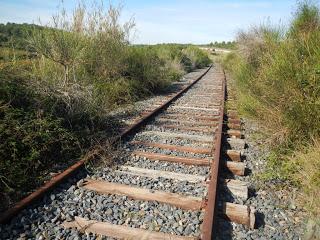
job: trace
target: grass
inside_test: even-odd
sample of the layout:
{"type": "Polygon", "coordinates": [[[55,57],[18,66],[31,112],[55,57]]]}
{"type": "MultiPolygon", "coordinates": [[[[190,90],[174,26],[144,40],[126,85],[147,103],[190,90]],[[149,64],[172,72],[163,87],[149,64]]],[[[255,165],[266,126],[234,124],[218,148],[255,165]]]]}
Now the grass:
{"type": "Polygon", "coordinates": [[[288,30],[280,26],[260,25],[239,33],[237,41],[238,45],[238,50],[230,54],[223,59],[223,63],[226,69],[232,73],[236,86],[239,91],[239,99],[238,108],[243,115],[257,119],[271,130],[272,145],[273,149],[268,161],[268,171],[265,176],[270,179],[281,179],[288,183],[299,186],[303,194],[302,206],[306,207],[314,217],[318,217],[320,213],[319,209],[320,205],[318,198],[320,175],[319,166],[320,107],[320,10],[318,5],[308,2],[300,2],[288,30]]]}
{"type": "Polygon", "coordinates": [[[319,200],[320,186],[320,140],[318,139],[313,141],[303,149],[299,151],[294,152],[293,156],[288,160],[288,164],[293,164],[295,167],[295,173],[294,178],[297,182],[297,184],[301,186],[303,190],[303,194],[300,197],[301,205],[305,206],[305,207],[311,214],[315,216],[319,216],[320,210],[319,200]]]}

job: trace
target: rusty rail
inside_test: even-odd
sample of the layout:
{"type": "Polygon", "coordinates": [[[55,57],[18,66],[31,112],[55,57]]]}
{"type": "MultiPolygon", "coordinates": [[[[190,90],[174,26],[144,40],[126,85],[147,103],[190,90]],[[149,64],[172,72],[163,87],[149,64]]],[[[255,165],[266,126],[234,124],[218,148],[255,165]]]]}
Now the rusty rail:
{"type": "Polygon", "coordinates": [[[222,85],[221,104],[219,117],[218,128],[215,134],[214,153],[214,157],[211,163],[211,170],[209,183],[208,190],[208,198],[206,204],[204,220],[202,226],[202,234],[201,239],[206,240],[211,240],[214,235],[214,219],[216,214],[216,210],[215,205],[216,205],[217,189],[218,173],[220,162],[221,144],[222,136],[223,120],[224,114],[225,88],[226,80],[225,73],[224,71],[224,76],[222,85]]]}
{"type": "MultiPolygon", "coordinates": [[[[87,160],[81,159],[76,163],[71,166],[61,173],[51,179],[32,193],[17,203],[11,208],[4,212],[0,217],[0,224],[6,223],[10,221],[14,217],[18,215],[20,211],[21,211],[29,206],[48,192],[52,190],[59,184],[83,167],[87,160]]],[[[171,98],[163,104],[145,116],[143,117],[130,127],[124,131],[117,137],[111,143],[115,143],[134,133],[144,125],[151,119],[158,114],[167,107],[189,89],[196,83],[212,68],[212,64],[204,73],[191,83],[187,86],[181,90],[171,98]]]]}

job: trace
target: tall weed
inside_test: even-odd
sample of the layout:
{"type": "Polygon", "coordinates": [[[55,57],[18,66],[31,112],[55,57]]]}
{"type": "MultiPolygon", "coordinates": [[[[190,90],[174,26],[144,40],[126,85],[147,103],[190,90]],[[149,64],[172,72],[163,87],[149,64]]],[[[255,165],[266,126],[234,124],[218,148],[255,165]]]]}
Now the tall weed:
{"type": "Polygon", "coordinates": [[[277,123],[270,127],[275,127],[279,124],[286,134],[287,137],[293,140],[305,138],[306,139],[320,134],[320,99],[320,77],[319,70],[320,62],[319,58],[320,50],[320,29],[319,14],[314,13],[319,10],[314,6],[310,6],[305,4],[301,4],[293,21],[292,26],[288,32],[284,33],[279,30],[280,28],[261,26],[239,34],[239,53],[231,55],[224,60],[225,65],[229,65],[235,76],[239,87],[245,92],[249,94],[264,106],[262,110],[267,112],[260,111],[260,116],[262,120],[277,123]],[[311,24],[303,23],[303,21],[311,22],[311,24]],[[278,121],[272,121],[274,117],[278,121]],[[274,111],[274,115],[269,113],[274,111]]]}
{"type": "Polygon", "coordinates": [[[305,147],[301,150],[295,152],[292,157],[290,157],[287,164],[294,165],[295,169],[294,178],[298,185],[302,187],[303,193],[300,199],[301,203],[305,206],[310,213],[315,216],[320,216],[319,194],[320,190],[320,140],[313,140],[309,145],[305,147]]]}
{"type": "Polygon", "coordinates": [[[170,82],[178,80],[185,71],[190,71],[196,68],[201,68],[210,64],[209,56],[197,47],[172,44],[149,46],[132,46],[129,42],[131,33],[135,26],[135,22],[131,19],[123,24],[120,23],[121,7],[114,7],[110,5],[106,10],[102,4],[97,4],[89,8],[83,4],[79,4],[74,11],[72,16],[68,16],[63,8],[58,14],[53,17],[52,23],[43,29],[35,27],[30,37],[30,47],[40,56],[34,66],[33,75],[38,91],[43,93],[57,96],[67,105],[71,116],[82,112],[93,114],[103,113],[120,104],[129,102],[164,89],[170,82]]]}
{"type": "Polygon", "coordinates": [[[263,121],[273,131],[275,140],[275,150],[269,161],[269,177],[281,178],[302,187],[307,204],[314,214],[319,214],[319,201],[316,200],[318,196],[320,175],[317,173],[319,164],[319,143],[311,139],[318,139],[320,135],[320,16],[320,10],[318,6],[309,2],[301,2],[298,7],[290,26],[287,30],[281,27],[264,25],[240,32],[238,38],[239,51],[228,56],[224,60],[224,64],[228,70],[232,72],[240,93],[239,104],[242,111],[263,121]]]}

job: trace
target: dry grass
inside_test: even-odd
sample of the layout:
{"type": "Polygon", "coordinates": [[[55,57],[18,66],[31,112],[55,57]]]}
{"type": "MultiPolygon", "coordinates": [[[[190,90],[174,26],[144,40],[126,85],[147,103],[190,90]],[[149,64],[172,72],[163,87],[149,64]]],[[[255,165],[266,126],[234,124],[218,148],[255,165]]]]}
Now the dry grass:
{"type": "Polygon", "coordinates": [[[231,72],[235,80],[235,84],[239,92],[239,109],[242,114],[259,120],[263,125],[268,127],[272,132],[271,136],[273,149],[268,159],[268,169],[264,176],[269,179],[280,179],[300,186],[302,195],[301,199],[302,205],[306,207],[312,216],[319,216],[320,198],[320,104],[320,10],[319,6],[307,1],[303,1],[298,6],[288,30],[284,29],[279,26],[271,26],[265,25],[254,27],[240,33],[238,37],[239,51],[226,56],[223,62],[225,67],[231,72]]]}
{"type": "Polygon", "coordinates": [[[104,167],[108,166],[109,167],[113,165],[117,160],[121,153],[120,152],[120,147],[118,144],[114,144],[110,141],[107,141],[102,144],[102,143],[95,144],[93,148],[84,155],[83,159],[86,163],[86,166],[90,169],[95,168],[104,167]]]}
{"type": "Polygon", "coordinates": [[[292,158],[290,159],[292,163],[297,165],[297,171],[293,176],[296,182],[300,185],[303,192],[300,198],[302,205],[306,207],[311,215],[320,217],[320,139],[312,141],[314,142],[301,151],[296,152],[292,158]]]}

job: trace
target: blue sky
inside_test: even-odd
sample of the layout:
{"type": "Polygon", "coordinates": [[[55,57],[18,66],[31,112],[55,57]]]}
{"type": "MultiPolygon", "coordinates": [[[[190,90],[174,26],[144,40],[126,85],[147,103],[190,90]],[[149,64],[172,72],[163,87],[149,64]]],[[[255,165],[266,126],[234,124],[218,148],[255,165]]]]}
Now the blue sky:
{"type": "MultiPolygon", "coordinates": [[[[245,29],[251,25],[267,22],[287,24],[290,19],[292,13],[295,10],[296,0],[280,0],[259,1],[251,0],[175,0],[163,0],[159,1],[149,0],[140,0],[136,1],[130,0],[106,0],[106,3],[112,2],[114,4],[122,3],[124,6],[122,19],[128,19],[133,16],[136,23],[136,33],[132,41],[136,43],[147,43],[149,44],[167,42],[190,43],[207,43],[213,41],[226,41],[233,40],[236,34],[239,29],[245,29]]],[[[56,11],[60,1],[56,0],[0,0],[0,22],[37,23],[39,16],[42,22],[47,22],[56,11]]],[[[68,9],[72,9],[76,2],[75,0],[64,0],[65,4],[68,9]]]]}

